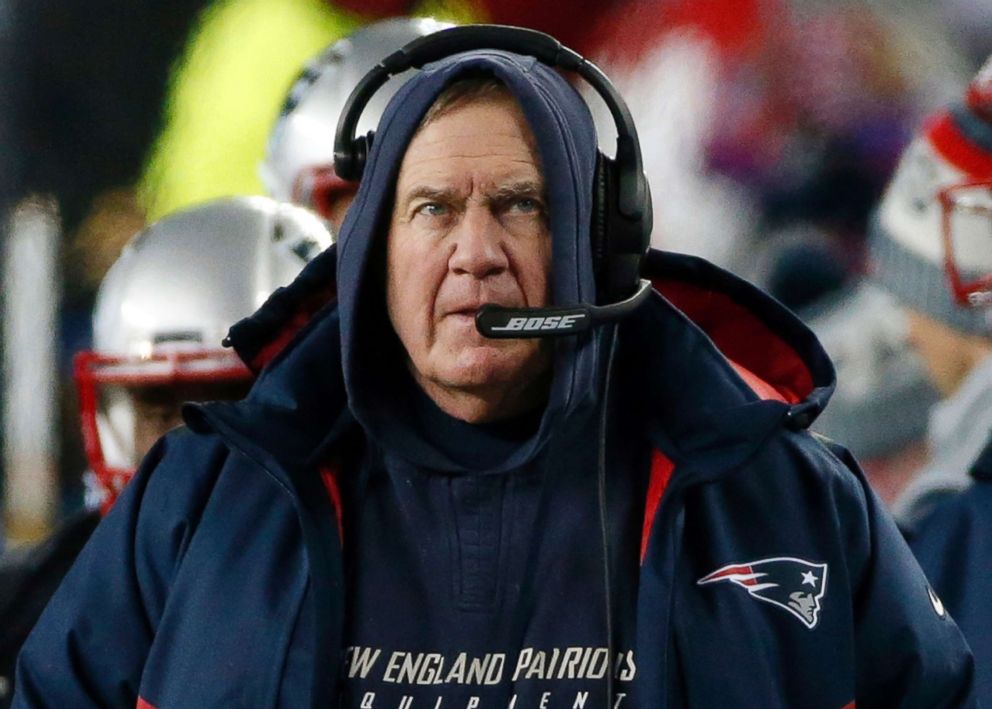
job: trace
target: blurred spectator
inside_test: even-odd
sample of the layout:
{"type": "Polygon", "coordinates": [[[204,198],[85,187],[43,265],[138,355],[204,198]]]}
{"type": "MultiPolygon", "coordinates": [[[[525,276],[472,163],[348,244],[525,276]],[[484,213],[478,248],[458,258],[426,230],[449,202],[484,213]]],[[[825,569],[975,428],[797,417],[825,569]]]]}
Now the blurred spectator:
{"type": "Polygon", "coordinates": [[[906,320],[891,296],[868,283],[857,281],[805,312],[809,324],[832,357],[838,373],[838,388],[827,411],[816,422],[815,429],[847,446],[860,462],[873,488],[890,507],[919,471],[927,457],[926,436],[928,412],[939,397],[928,379],[922,361],[909,345],[906,320]]]}
{"type": "Polygon", "coordinates": [[[731,69],[726,96],[727,112],[709,148],[710,165],[751,185],[761,213],[760,237],[795,223],[808,223],[839,244],[850,268],[860,268],[869,213],[877,201],[920,112],[939,102],[942,97],[926,93],[921,106],[917,87],[935,82],[955,87],[964,85],[967,66],[948,47],[947,39],[929,28],[930,15],[916,6],[901,6],[896,10],[879,3],[838,2],[834,3],[795,3],[768,22],[772,28],[753,62],[731,69]],[[930,54],[919,61],[908,61],[907,53],[928,46],[930,54]],[[892,19],[896,11],[903,15],[897,23],[892,19]]]}
{"type": "Polygon", "coordinates": [[[933,382],[945,398],[933,409],[930,425],[931,458],[924,471],[896,507],[913,548],[944,602],[975,651],[979,697],[992,702],[992,609],[987,601],[992,593],[992,483],[992,332],[992,59],[970,85],[965,100],[931,116],[907,150],[879,208],[871,251],[877,279],[901,300],[908,313],[910,340],[923,358],[933,382]]]}
{"type": "Polygon", "coordinates": [[[240,398],[250,386],[250,373],[233,351],[219,348],[227,327],[256,309],[272,290],[291,281],[309,258],[330,244],[330,235],[319,219],[303,209],[258,197],[225,199],[172,215],[136,235],[102,283],[94,315],[94,350],[77,354],[76,367],[83,431],[89,467],[86,476],[88,491],[86,509],[72,516],[45,542],[33,548],[16,550],[0,558],[0,707],[9,706],[16,655],[33,625],[98,522],[133,475],[138,463],[156,439],[180,422],[179,413],[183,401],[240,398]]]}

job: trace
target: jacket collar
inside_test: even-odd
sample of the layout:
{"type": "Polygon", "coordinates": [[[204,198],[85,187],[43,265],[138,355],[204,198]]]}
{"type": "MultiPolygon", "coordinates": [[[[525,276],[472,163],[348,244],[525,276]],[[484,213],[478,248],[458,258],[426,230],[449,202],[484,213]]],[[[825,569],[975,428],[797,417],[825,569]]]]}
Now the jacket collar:
{"type": "Polygon", "coordinates": [[[684,482],[688,475],[710,480],[741,464],[767,437],[784,426],[796,430],[807,428],[824,408],[833,390],[835,376],[832,364],[813,333],[782,305],[750,284],[700,258],[652,251],[648,257],[645,271],[655,286],[656,298],[630,322],[632,347],[636,360],[620,369],[645,377],[639,388],[649,400],[645,414],[653,444],[675,462],[684,482]]]}
{"type": "MultiPolygon", "coordinates": [[[[834,369],[812,332],[779,303],[749,284],[699,258],[651,250],[644,270],[657,289],[649,303],[620,327],[617,372],[632,373],[623,385],[646,424],[652,443],[680,466],[694,469],[708,480],[740,464],[772,433],[783,426],[805,429],[824,407],[833,389],[834,369]]],[[[334,246],[312,262],[289,288],[278,290],[258,312],[232,327],[227,341],[259,376],[246,401],[188,406],[185,413],[191,427],[209,427],[239,439],[241,447],[275,457],[286,468],[306,467],[354,427],[341,374],[340,335],[334,292],[334,246]]]]}

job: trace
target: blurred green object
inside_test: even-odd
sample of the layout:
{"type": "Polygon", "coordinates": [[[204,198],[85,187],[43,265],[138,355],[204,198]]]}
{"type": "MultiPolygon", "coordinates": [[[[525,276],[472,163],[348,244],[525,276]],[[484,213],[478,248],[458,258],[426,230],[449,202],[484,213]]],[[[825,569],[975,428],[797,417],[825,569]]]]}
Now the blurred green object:
{"type": "Polygon", "coordinates": [[[305,61],[333,41],[351,32],[361,24],[359,17],[337,10],[324,0],[222,0],[204,10],[175,65],[166,98],[163,130],[150,152],[139,187],[139,198],[151,222],[173,211],[217,197],[264,193],[255,168],[263,157],[266,141],[288,87],[305,61]]]}

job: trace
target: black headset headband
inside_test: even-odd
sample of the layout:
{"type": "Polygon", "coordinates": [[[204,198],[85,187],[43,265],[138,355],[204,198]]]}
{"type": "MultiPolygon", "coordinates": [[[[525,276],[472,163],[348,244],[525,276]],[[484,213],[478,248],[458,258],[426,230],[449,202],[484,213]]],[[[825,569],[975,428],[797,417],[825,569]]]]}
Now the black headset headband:
{"type": "Polygon", "coordinates": [[[341,179],[356,180],[360,178],[365,156],[356,150],[355,131],[363,109],[375,92],[393,76],[455,54],[476,49],[496,49],[534,57],[545,64],[577,73],[601,96],[610,112],[618,132],[615,161],[618,174],[617,211],[629,220],[641,220],[649,200],[636,128],[626,104],[604,73],[595,65],[548,34],[524,28],[498,25],[467,25],[449,28],[416,39],[385,58],[363,77],[349,96],[340,116],[335,136],[334,150],[335,170],[341,179]]]}

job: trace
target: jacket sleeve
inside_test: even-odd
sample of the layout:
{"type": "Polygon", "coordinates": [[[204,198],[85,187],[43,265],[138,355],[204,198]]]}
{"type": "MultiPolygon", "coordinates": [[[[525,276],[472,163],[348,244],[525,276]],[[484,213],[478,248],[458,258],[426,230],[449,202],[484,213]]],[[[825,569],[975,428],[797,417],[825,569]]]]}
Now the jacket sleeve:
{"type": "Polygon", "coordinates": [[[961,633],[936,596],[893,521],[849,453],[840,449],[839,454],[846,465],[858,477],[864,496],[862,533],[868,536],[853,543],[866,551],[854,580],[853,596],[857,661],[856,706],[860,709],[871,707],[942,708],[978,706],[974,694],[974,665],[971,653],[961,633]]]}
{"type": "Polygon", "coordinates": [[[149,453],[130,484],[95,531],[46,608],[21,651],[17,666],[13,706],[21,709],[29,707],[135,707],[143,668],[166,598],[170,581],[191,533],[194,516],[190,506],[205,485],[204,476],[193,474],[194,467],[203,469],[209,462],[202,457],[203,440],[183,428],[163,438],[149,453]]]}
{"type": "Polygon", "coordinates": [[[992,526],[992,483],[976,480],[971,487],[946,499],[917,527],[909,538],[909,544],[920,564],[967,637],[976,658],[976,690],[983,706],[992,698],[992,613],[989,606],[992,593],[992,576],[989,571],[992,560],[992,536],[987,532],[992,526]]]}

